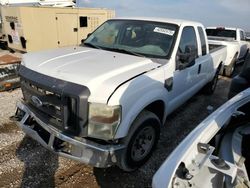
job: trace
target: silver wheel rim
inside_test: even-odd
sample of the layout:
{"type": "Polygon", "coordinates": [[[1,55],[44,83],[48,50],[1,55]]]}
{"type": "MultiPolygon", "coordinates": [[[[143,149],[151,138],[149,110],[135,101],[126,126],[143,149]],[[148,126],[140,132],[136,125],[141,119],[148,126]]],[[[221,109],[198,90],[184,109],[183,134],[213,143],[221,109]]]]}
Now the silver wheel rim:
{"type": "Polygon", "coordinates": [[[151,127],[146,127],[141,130],[137,135],[132,146],[131,151],[131,156],[132,160],[137,161],[139,161],[145,158],[150,152],[154,144],[155,140],[155,132],[154,128],[150,126],[151,127]]]}

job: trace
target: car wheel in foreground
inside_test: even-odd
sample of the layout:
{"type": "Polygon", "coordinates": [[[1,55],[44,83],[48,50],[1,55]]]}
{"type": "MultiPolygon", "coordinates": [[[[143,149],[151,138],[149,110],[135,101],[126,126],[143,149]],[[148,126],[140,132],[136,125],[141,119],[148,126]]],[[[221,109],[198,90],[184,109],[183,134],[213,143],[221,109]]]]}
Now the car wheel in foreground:
{"type": "Polygon", "coordinates": [[[120,157],[118,166],[125,171],[131,171],[135,170],[141,166],[148,160],[152,153],[158,141],[160,133],[160,126],[161,124],[159,119],[154,113],[147,111],[142,111],[133,123],[130,131],[129,134],[124,141],[127,146],[126,148],[120,157]]]}

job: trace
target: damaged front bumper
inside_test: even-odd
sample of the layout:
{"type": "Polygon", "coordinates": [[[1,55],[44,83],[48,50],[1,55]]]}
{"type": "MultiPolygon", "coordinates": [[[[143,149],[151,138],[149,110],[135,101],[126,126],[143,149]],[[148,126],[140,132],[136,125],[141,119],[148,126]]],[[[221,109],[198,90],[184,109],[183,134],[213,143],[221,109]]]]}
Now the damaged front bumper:
{"type": "Polygon", "coordinates": [[[72,137],[61,132],[57,130],[53,127],[42,122],[25,104],[25,103],[21,101],[17,103],[17,111],[15,117],[17,124],[27,135],[31,137],[37,141],[46,148],[64,157],[85,163],[96,167],[103,168],[111,166],[117,162],[117,157],[122,151],[126,146],[118,144],[116,145],[102,145],[84,138],[72,137]]]}

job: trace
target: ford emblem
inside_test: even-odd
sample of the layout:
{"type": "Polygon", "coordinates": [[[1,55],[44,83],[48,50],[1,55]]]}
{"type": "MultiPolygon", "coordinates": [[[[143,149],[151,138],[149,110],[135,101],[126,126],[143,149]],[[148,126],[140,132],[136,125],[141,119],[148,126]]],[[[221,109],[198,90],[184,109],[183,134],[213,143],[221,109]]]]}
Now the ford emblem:
{"type": "Polygon", "coordinates": [[[32,96],[31,99],[34,104],[38,107],[41,107],[43,104],[41,100],[37,97],[36,96],[32,96]]]}

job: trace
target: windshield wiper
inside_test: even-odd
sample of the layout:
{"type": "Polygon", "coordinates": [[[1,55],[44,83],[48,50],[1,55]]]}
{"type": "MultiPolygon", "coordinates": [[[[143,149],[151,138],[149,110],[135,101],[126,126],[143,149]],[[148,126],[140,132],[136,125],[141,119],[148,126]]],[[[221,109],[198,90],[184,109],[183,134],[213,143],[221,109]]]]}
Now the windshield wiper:
{"type": "Polygon", "coordinates": [[[99,46],[95,45],[91,43],[83,43],[83,45],[94,48],[99,49],[103,49],[99,46]]]}
{"type": "Polygon", "coordinates": [[[146,57],[143,55],[138,53],[128,50],[121,48],[111,48],[108,50],[112,50],[112,51],[124,53],[137,56],[142,57],[146,57]]]}
{"type": "MultiPolygon", "coordinates": [[[[104,48],[106,50],[108,50],[118,52],[124,53],[137,56],[141,57],[145,57],[144,55],[128,50],[121,48],[104,48]]],[[[83,43],[83,45],[94,48],[103,50],[103,48],[100,47],[100,46],[95,45],[91,43],[83,43]]]]}

